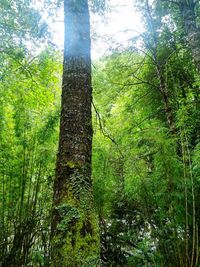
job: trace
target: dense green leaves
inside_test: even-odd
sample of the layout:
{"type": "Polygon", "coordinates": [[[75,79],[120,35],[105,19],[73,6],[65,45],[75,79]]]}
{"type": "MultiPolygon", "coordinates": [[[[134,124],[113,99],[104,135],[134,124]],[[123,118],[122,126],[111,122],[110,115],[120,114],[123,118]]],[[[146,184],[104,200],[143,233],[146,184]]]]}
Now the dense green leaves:
{"type": "Polygon", "coordinates": [[[43,240],[48,233],[48,220],[52,191],[52,177],[54,174],[54,168],[57,145],[57,130],[59,118],[59,110],[60,80],[58,75],[61,69],[56,55],[53,56],[51,51],[47,51],[42,53],[27,66],[23,61],[18,64],[15,62],[9,67],[9,73],[1,84],[0,101],[1,99],[1,121],[0,138],[1,155],[0,159],[1,163],[1,189],[0,193],[1,203],[1,238],[1,257],[4,265],[13,264],[18,265],[22,262],[28,262],[30,258],[26,258],[32,245],[32,240],[36,238],[34,252],[37,248],[40,239],[39,245],[44,257],[44,245],[43,240]]]}

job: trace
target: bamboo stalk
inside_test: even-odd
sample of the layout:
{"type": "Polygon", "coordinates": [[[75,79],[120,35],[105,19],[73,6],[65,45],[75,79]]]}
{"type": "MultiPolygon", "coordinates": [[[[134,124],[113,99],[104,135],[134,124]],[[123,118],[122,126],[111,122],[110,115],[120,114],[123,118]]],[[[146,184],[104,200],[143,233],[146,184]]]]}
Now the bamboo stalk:
{"type": "Polygon", "coordinates": [[[188,243],[189,223],[188,216],[188,199],[187,182],[187,176],[185,163],[186,161],[186,156],[185,152],[184,143],[182,137],[182,129],[181,132],[181,142],[182,152],[183,168],[184,180],[185,188],[184,192],[185,190],[185,267],[189,266],[188,265],[189,254],[188,251],[189,248],[188,243]]]}
{"type": "Polygon", "coordinates": [[[190,267],[193,267],[194,263],[195,248],[196,238],[196,208],[195,197],[194,186],[194,182],[192,170],[192,166],[190,152],[188,144],[188,140],[185,128],[184,126],[184,133],[186,142],[186,146],[189,165],[189,169],[191,185],[192,195],[192,222],[193,226],[192,241],[192,251],[191,262],[190,267]]]}

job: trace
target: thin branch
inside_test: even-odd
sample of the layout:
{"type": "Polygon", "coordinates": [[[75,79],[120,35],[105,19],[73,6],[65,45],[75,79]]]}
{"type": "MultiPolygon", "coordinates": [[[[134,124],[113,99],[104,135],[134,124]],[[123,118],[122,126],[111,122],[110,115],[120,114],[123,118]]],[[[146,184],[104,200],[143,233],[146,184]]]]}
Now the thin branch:
{"type": "Polygon", "coordinates": [[[120,149],[118,144],[114,139],[105,129],[103,125],[101,117],[93,101],[92,100],[92,105],[97,116],[99,123],[100,129],[104,137],[105,137],[111,140],[113,144],[114,143],[116,145],[119,152],[123,159],[124,157],[124,156],[120,149]]]}

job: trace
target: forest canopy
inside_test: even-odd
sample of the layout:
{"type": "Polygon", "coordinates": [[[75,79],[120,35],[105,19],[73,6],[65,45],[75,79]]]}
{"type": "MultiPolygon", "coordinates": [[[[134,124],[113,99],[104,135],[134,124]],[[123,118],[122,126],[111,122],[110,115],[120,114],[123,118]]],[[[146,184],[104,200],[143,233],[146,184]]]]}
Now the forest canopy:
{"type": "Polygon", "coordinates": [[[200,2],[193,0],[107,0],[103,1],[71,0],[57,1],[49,0],[0,0],[0,197],[0,267],[38,266],[65,267],[85,266],[182,267],[200,267],[199,253],[200,247],[200,211],[199,207],[200,179],[200,2]],[[125,16],[126,12],[129,29],[124,28],[121,34],[120,16],[125,16]],[[108,27],[114,24],[119,27],[120,31],[108,27]],[[57,33],[66,25],[63,36],[57,33]],[[107,33],[99,32],[100,28],[107,29],[107,33]],[[61,48],[59,38],[66,44],[61,48]]]}

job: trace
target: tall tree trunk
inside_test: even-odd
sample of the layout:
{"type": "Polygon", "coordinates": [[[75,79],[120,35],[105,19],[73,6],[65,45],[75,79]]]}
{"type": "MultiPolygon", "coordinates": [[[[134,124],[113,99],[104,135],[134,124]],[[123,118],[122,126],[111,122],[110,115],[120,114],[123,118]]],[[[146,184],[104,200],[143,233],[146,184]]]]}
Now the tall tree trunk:
{"type": "MultiPolygon", "coordinates": [[[[64,59],[63,70],[62,98],[59,147],[56,170],[56,176],[54,186],[53,211],[52,220],[52,236],[51,240],[52,252],[52,266],[81,266],[85,263],[99,257],[99,236],[98,223],[93,201],[91,174],[92,134],[92,122],[91,107],[92,97],[91,74],[91,54],[90,27],[88,5],[88,0],[64,0],[65,34],[64,59]]],[[[94,262],[92,266],[96,266],[94,262]]]]}
{"type": "Polygon", "coordinates": [[[200,72],[200,29],[197,25],[197,23],[196,19],[197,15],[195,9],[195,5],[199,3],[198,2],[193,0],[179,0],[178,4],[181,15],[183,22],[184,30],[186,34],[188,43],[192,53],[193,59],[199,72],[200,72]]]}
{"type": "Polygon", "coordinates": [[[176,133],[176,125],[174,116],[170,101],[170,96],[168,87],[164,76],[165,70],[165,66],[159,58],[159,54],[158,45],[159,44],[158,37],[157,24],[154,18],[153,17],[151,8],[149,2],[149,0],[146,0],[145,3],[146,17],[149,27],[149,31],[151,35],[152,43],[150,42],[147,48],[149,49],[150,48],[155,67],[157,76],[159,83],[159,90],[162,97],[163,104],[164,106],[164,110],[166,117],[168,126],[171,134],[175,135],[176,133]]]}

